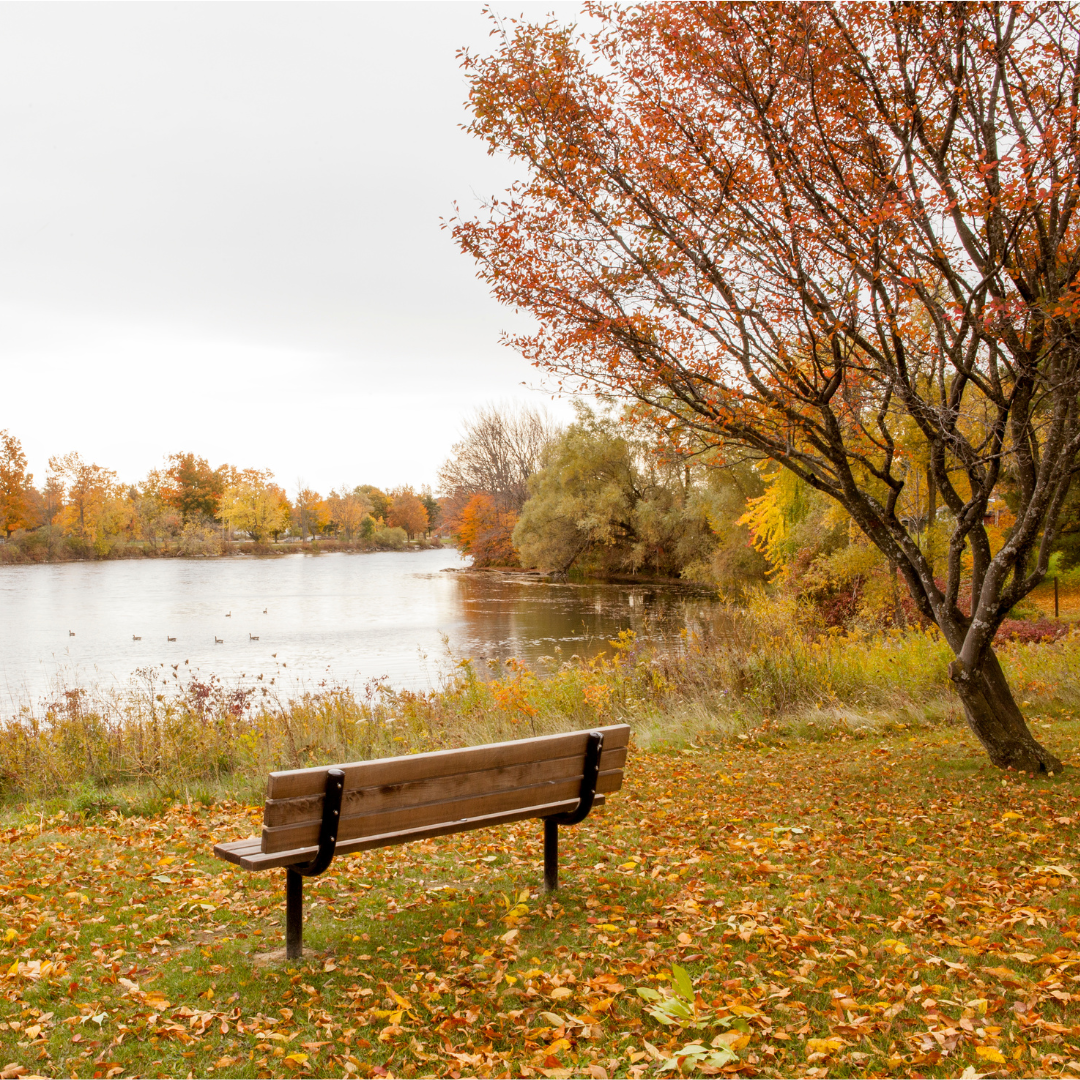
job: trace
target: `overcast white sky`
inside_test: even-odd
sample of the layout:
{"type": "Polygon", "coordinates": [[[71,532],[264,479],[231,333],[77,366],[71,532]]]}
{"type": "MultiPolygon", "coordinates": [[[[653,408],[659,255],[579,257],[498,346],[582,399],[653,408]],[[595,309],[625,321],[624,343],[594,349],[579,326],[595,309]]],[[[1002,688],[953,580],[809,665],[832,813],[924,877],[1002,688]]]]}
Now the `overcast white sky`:
{"type": "MultiPolygon", "coordinates": [[[[493,399],[523,399],[566,416],[568,405],[520,385],[540,386],[541,375],[497,341],[515,317],[494,303],[439,221],[508,185],[513,173],[464,133],[466,86],[454,54],[460,46],[488,50],[490,25],[479,3],[0,4],[0,426],[21,438],[37,482],[44,480],[48,455],[73,450],[136,481],[171,451],[191,449],[212,462],[271,468],[291,493],[299,476],[323,492],[340,483],[431,483],[470,408],[493,399]]],[[[577,4],[496,4],[501,14],[574,18],[577,4]]]]}

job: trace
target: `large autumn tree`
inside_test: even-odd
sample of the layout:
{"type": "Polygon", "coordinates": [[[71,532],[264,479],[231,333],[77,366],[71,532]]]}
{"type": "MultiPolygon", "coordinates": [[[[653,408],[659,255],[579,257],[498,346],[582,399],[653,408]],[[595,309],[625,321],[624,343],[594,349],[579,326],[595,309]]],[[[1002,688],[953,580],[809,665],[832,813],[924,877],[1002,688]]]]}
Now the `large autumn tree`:
{"type": "Polygon", "coordinates": [[[746,448],[773,459],[837,502],[902,574],[921,613],[937,624],[956,658],[949,669],[969,722],[996,765],[1055,772],[1061,761],[1033,739],[991,646],[1000,621],[1044,576],[1080,447],[1078,164],[1080,160],[1080,29],[1068,3],[673,4],[592,8],[590,35],[557,24],[511,24],[489,56],[466,54],[475,134],[524,165],[528,176],[475,218],[454,221],[455,234],[499,299],[533,314],[540,328],[513,341],[532,360],[570,383],[626,393],[666,413],[673,433],[746,448]],[[951,530],[946,555],[933,566],[903,505],[922,461],[951,530]],[[989,500],[1006,485],[1017,521],[996,547],[987,530],[989,500]]]}
{"type": "Polygon", "coordinates": [[[425,533],[429,526],[428,512],[422,500],[414,491],[411,486],[405,485],[394,490],[388,518],[388,524],[392,527],[403,528],[410,539],[425,533]]]}
{"type": "Polygon", "coordinates": [[[212,519],[218,515],[225,487],[227,466],[212,469],[206,459],[197,456],[191,452],[180,452],[167,456],[167,467],[161,482],[161,494],[167,502],[180,512],[185,523],[203,518],[212,519]]]}
{"type": "Polygon", "coordinates": [[[14,530],[27,527],[30,521],[32,489],[32,474],[27,471],[27,460],[19,439],[5,430],[0,430],[0,527],[8,537],[14,530]]]}
{"type": "Polygon", "coordinates": [[[528,480],[538,469],[545,449],[557,435],[560,429],[542,409],[490,403],[479,408],[464,423],[463,437],[451,448],[451,454],[439,471],[439,484],[444,496],[443,519],[463,552],[472,555],[474,566],[517,565],[517,558],[511,534],[528,496],[528,480]]]}

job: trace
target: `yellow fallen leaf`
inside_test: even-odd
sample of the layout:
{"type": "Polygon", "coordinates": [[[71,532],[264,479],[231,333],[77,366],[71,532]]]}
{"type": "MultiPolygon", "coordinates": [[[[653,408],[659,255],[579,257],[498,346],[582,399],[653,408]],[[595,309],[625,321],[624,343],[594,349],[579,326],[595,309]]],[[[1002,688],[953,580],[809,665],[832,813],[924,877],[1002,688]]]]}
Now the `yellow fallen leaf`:
{"type": "Polygon", "coordinates": [[[1035,871],[1041,873],[1051,873],[1060,876],[1067,876],[1075,879],[1075,876],[1068,867],[1061,865],[1043,865],[1035,867],[1035,871]]]}
{"type": "Polygon", "coordinates": [[[284,1061],[294,1061],[298,1064],[304,1064],[308,1059],[310,1055],[300,1052],[293,1052],[285,1056],[284,1061]]]}
{"type": "MultiPolygon", "coordinates": [[[[1023,815],[1014,811],[1007,811],[1002,816],[1002,820],[1023,820],[1023,815]]],[[[995,1058],[990,1060],[996,1060],[995,1058]]]]}
{"type": "Polygon", "coordinates": [[[598,926],[598,930],[608,933],[614,933],[619,932],[619,927],[613,924],[605,923],[598,926]]]}
{"type": "Polygon", "coordinates": [[[750,1036],[737,1030],[729,1030],[718,1035],[711,1041],[710,1045],[714,1048],[725,1047],[733,1051],[737,1051],[748,1044],[750,1040],[750,1036]]]}
{"type": "Polygon", "coordinates": [[[807,1040],[806,1047],[808,1054],[816,1053],[831,1054],[835,1053],[842,1049],[845,1044],[843,1040],[837,1037],[829,1037],[831,1038],[819,1039],[812,1038],[807,1040]]]}
{"type": "Polygon", "coordinates": [[[557,987],[552,991],[550,996],[554,1000],[562,1000],[572,996],[572,990],[566,987],[557,987]]]}
{"type": "Polygon", "coordinates": [[[558,1027],[564,1025],[564,1020],[557,1014],[547,1011],[545,1011],[538,1014],[554,1027],[558,1027]]]}
{"type": "Polygon", "coordinates": [[[552,1053],[553,1054],[563,1050],[568,1050],[571,1048],[571,1044],[567,1038],[559,1038],[551,1043],[547,1048],[548,1053],[552,1053]]]}
{"type": "Polygon", "coordinates": [[[633,870],[638,864],[632,860],[620,865],[618,869],[629,870],[633,870]]]}
{"type": "Polygon", "coordinates": [[[500,936],[500,940],[507,944],[511,944],[520,932],[518,929],[513,929],[500,936]]]}
{"type": "Polygon", "coordinates": [[[737,1016],[746,1018],[760,1015],[759,1011],[753,1008],[740,1004],[736,1003],[729,1006],[729,1010],[737,1016]]]}
{"type": "Polygon", "coordinates": [[[1006,1060],[999,1050],[993,1046],[977,1046],[975,1049],[977,1056],[981,1059],[992,1062],[1002,1064],[1006,1063],[1006,1060]]]}

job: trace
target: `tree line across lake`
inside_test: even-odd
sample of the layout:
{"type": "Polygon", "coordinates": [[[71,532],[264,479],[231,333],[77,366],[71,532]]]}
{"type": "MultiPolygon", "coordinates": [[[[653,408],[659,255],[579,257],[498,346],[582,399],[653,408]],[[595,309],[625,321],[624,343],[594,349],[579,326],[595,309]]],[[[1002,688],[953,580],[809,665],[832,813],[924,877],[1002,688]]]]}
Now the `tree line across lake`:
{"type": "MultiPolygon", "coordinates": [[[[404,485],[387,492],[372,485],[342,486],[324,497],[300,482],[291,498],[269,470],[211,465],[191,452],[173,454],[137,484],[122,484],[114,472],[71,453],[51,458],[45,484],[35,486],[18,438],[0,430],[0,563],[163,555],[217,555],[233,550],[279,550],[283,541],[316,541],[322,549],[391,550],[452,540],[477,568],[540,569],[563,576],[678,580],[715,589],[734,600],[768,584],[789,591],[824,626],[845,627],[854,623],[901,626],[922,620],[895,567],[830,498],[765,457],[729,455],[706,447],[692,454],[663,437],[655,411],[639,407],[618,412],[611,403],[595,409],[578,402],[574,422],[561,426],[539,409],[488,404],[464,422],[463,434],[438,472],[438,492],[404,485]]],[[[928,468],[904,490],[899,508],[929,559],[946,564],[954,522],[949,507],[940,506],[928,468]]],[[[1052,567],[1067,589],[1080,582],[1080,481],[1070,496],[1052,567]]],[[[988,510],[985,527],[995,548],[1007,541],[1016,519],[1007,482],[988,510]]],[[[1057,636],[1063,628],[1047,626],[1037,606],[1022,601],[1004,627],[1007,636],[1057,636]]],[[[920,441],[914,434],[899,447],[917,461],[920,441]]]]}
{"type": "Polygon", "coordinates": [[[237,541],[262,545],[287,539],[327,538],[344,545],[369,549],[402,549],[408,541],[423,543],[438,523],[441,506],[426,487],[417,491],[406,484],[387,493],[372,485],[342,486],[324,497],[300,482],[292,499],[269,470],[223,465],[215,468],[192,452],[174,453],[138,483],[124,485],[112,469],[84,461],[77,452],[51,457],[45,483],[36,487],[19,440],[7,431],[0,431],[0,527],[7,542],[0,546],[0,561],[18,562],[145,555],[220,555],[237,541]]]}

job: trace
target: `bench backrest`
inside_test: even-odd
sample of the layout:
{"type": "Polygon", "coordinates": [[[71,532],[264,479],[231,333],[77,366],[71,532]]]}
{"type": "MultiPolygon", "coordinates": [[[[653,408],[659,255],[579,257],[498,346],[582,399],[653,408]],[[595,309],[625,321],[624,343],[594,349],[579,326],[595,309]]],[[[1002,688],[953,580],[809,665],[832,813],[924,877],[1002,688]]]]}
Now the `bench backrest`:
{"type": "MultiPolygon", "coordinates": [[[[588,731],[580,731],[487,745],[339,765],[346,775],[338,843],[451,825],[483,818],[489,824],[529,817],[543,817],[575,809],[580,792],[588,731]]],[[[276,853],[317,845],[328,766],[270,773],[260,851],[276,853]]],[[[631,729],[626,724],[598,728],[604,735],[596,799],[620,789],[631,729]]]]}

